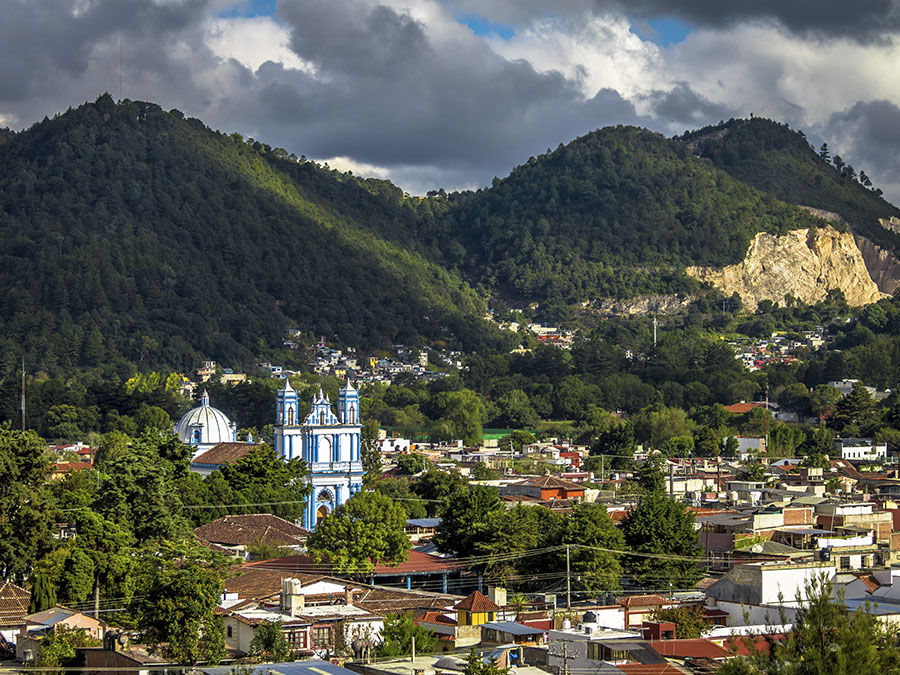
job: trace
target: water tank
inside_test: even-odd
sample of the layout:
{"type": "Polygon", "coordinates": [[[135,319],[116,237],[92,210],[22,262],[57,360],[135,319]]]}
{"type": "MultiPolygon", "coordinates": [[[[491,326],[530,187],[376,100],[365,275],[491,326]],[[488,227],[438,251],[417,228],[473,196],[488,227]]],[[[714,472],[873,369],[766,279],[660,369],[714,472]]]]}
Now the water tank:
{"type": "Polygon", "coordinates": [[[597,614],[591,611],[584,612],[582,619],[582,623],[597,623],[597,614]]]}
{"type": "Polygon", "coordinates": [[[565,618],[563,621],[562,628],[564,630],[570,630],[571,628],[571,622],[569,618],[565,618]]]}

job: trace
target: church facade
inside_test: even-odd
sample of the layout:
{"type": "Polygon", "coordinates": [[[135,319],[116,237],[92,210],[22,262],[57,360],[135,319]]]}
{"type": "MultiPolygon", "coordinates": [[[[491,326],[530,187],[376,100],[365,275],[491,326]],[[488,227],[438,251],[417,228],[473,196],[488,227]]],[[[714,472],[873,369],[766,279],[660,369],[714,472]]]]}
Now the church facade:
{"type": "Polygon", "coordinates": [[[363,470],[361,456],[361,434],[362,426],[359,422],[359,393],[348,381],[338,394],[337,414],[333,411],[329,398],[320,390],[313,400],[311,410],[302,420],[299,416],[300,403],[298,394],[286,379],[284,387],[276,394],[276,419],[274,427],[274,445],[276,453],[286,460],[302,458],[309,467],[308,480],[312,486],[312,492],[305,511],[302,526],[313,531],[317,522],[362,490],[363,470]]]}

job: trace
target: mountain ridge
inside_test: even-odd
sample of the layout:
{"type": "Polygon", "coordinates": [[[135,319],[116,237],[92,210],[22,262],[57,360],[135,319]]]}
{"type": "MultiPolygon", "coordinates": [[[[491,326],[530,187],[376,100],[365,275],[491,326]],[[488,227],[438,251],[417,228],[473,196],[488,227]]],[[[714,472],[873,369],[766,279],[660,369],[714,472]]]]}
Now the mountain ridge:
{"type": "MultiPolygon", "coordinates": [[[[691,138],[669,139],[645,129],[622,126],[599,129],[525,163],[483,190],[411,198],[389,182],[334,171],[239,135],[213,131],[199,121],[151,103],[113,100],[106,95],[20,132],[0,134],[0,277],[5,291],[0,304],[0,372],[11,372],[26,352],[49,372],[104,367],[128,374],[138,367],[164,365],[185,371],[204,357],[235,365],[252,364],[257,357],[279,353],[284,328],[290,327],[346,345],[375,348],[395,343],[452,345],[466,351],[514,347],[514,339],[482,321],[489,298],[538,303],[545,318],[564,321],[570,309],[641,296],[697,295],[712,291],[686,273],[690,265],[724,267],[740,263],[759,232],[777,235],[827,225],[821,217],[738,178],[779,148],[768,147],[767,126],[737,133],[720,127],[691,138]],[[729,163],[729,142],[742,134],[743,153],[729,163]]],[[[779,166],[799,155],[822,176],[820,191],[840,185],[839,197],[802,192],[818,210],[830,201],[851,204],[850,218],[893,218],[900,210],[817,166],[797,133],[775,129],[791,141],[779,166]]],[[[900,236],[878,225],[871,260],[894,250],[900,236]]]]}

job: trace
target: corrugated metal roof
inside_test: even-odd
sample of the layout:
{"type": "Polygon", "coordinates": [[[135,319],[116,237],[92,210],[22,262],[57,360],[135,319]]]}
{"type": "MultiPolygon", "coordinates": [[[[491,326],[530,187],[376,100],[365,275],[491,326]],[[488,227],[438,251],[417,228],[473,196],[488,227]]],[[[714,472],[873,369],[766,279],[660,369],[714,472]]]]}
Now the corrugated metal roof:
{"type": "Polygon", "coordinates": [[[490,622],[482,625],[485,628],[492,629],[513,635],[538,635],[547,631],[514,622],[505,621],[503,622],[490,622]]]}
{"type": "MultiPolygon", "coordinates": [[[[265,675],[273,671],[285,675],[323,675],[323,671],[326,675],[357,675],[352,671],[323,660],[311,660],[307,661],[291,662],[245,666],[253,675],[265,675]]],[[[225,667],[203,668],[202,672],[208,675],[231,675],[234,671],[234,667],[225,667]]]]}

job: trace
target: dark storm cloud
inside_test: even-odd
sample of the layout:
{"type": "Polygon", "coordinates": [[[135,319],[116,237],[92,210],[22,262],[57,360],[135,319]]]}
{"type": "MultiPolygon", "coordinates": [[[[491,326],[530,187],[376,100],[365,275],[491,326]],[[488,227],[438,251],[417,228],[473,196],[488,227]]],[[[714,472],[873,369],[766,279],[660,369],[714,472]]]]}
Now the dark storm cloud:
{"type": "Polygon", "coordinates": [[[651,98],[656,100],[653,109],[655,114],[662,122],[679,123],[693,127],[700,126],[735,116],[736,112],[727,106],[713,102],[698,94],[685,82],[678,82],[674,88],[667,92],[653,92],[651,98]]]}
{"type": "Polygon", "coordinates": [[[894,103],[885,100],[859,101],[845,110],[831,115],[821,134],[829,143],[834,151],[835,147],[848,148],[843,153],[843,159],[852,163],[857,171],[862,169],[873,178],[896,183],[900,167],[900,109],[894,103]]]}
{"type": "Polygon", "coordinates": [[[862,40],[877,39],[900,29],[900,5],[897,0],[857,0],[850,2],[843,0],[596,0],[596,7],[605,10],[620,10],[626,14],[648,18],[676,17],[692,25],[720,27],[728,27],[742,22],[774,20],[792,32],[828,36],[842,36],[862,40]]]}
{"type": "Polygon", "coordinates": [[[542,0],[446,0],[459,13],[481,15],[500,22],[518,23],[546,17],[580,13],[591,10],[600,13],[614,12],[642,20],[668,18],[678,18],[689,25],[722,28],[748,21],[773,21],[798,34],[828,36],[844,36],[862,41],[881,38],[900,29],[900,0],[857,0],[852,2],[845,0],[558,0],[552,3],[542,0]]]}
{"type": "Polygon", "coordinates": [[[158,48],[161,38],[199,21],[209,0],[189,0],[159,4],[146,0],[98,0],[79,2],[68,0],[42,0],[38,2],[12,0],[3,4],[3,18],[0,22],[0,43],[2,50],[0,61],[0,101],[16,101],[43,94],[83,75],[88,68],[91,54],[98,42],[114,34],[136,43],[146,40],[154,41],[158,48]]]}
{"type": "Polygon", "coordinates": [[[480,176],[506,173],[515,163],[604,124],[639,121],[633,107],[614,91],[604,91],[586,102],[578,85],[557,72],[537,72],[528,62],[505,60],[472,35],[455,42],[432,44],[423,25],[407,15],[382,6],[373,9],[351,0],[313,0],[288,4],[280,10],[281,20],[291,29],[293,50],[318,70],[314,76],[267,63],[257,72],[262,85],[259,114],[274,127],[268,131],[289,134],[308,156],[349,156],[359,161],[381,165],[445,165],[450,170],[466,164],[480,176]]]}

